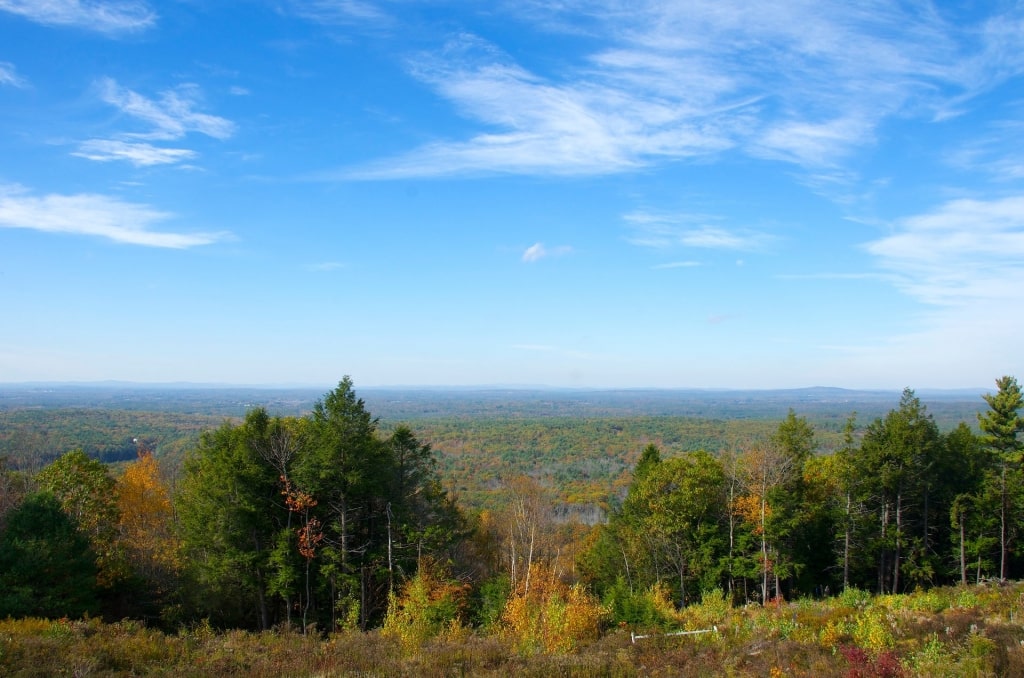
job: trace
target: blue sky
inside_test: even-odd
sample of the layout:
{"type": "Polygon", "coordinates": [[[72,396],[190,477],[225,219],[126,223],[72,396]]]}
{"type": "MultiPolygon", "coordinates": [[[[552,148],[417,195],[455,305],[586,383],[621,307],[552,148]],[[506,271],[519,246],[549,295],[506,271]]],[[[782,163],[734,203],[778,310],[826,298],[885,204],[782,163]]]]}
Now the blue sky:
{"type": "Polygon", "coordinates": [[[950,388],[988,386],[1003,373],[1024,376],[1024,7],[1021,3],[636,1],[458,2],[396,0],[136,1],[0,0],[0,382],[107,380],[329,385],[348,373],[358,386],[522,384],[579,387],[743,387],[950,388]]]}

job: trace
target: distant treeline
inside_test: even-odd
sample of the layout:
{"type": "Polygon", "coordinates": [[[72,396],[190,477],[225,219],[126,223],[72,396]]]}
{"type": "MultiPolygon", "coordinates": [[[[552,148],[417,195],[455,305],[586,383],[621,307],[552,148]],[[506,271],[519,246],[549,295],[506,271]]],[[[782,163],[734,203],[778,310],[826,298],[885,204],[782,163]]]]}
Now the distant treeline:
{"type": "Polygon", "coordinates": [[[433,421],[427,438],[406,425],[381,425],[345,378],[302,416],[274,416],[261,407],[205,430],[187,451],[179,473],[170,478],[144,440],[135,459],[116,472],[79,449],[66,453],[35,473],[0,464],[0,617],[102,615],[107,618],[140,617],[169,628],[206,621],[223,627],[382,628],[406,642],[469,626],[509,634],[531,648],[594,637],[606,623],[663,628],[693,603],[736,604],[861,589],[887,593],[1024,575],[1023,397],[1016,379],[1003,376],[974,421],[943,430],[925,404],[908,388],[885,414],[862,424],[851,414],[838,434],[789,409],[782,419],[728,421],[649,417],[490,421],[471,427],[433,421]],[[596,505],[587,490],[615,478],[603,493],[608,521],[579,521],[564,505],[596,505]],[[470,509],[459,499],[472,478],[487,500],[470,509]],[[448,485],[461,476],[466,487],[448,485]]]}
{"type": "MultiPolygon", "coordinates": [[[[500,502],[501,480],[522,473],[549,484],[557,500],[593,515],[593,508],[604,510],[623,495],[641,448],[651,442],[667,455],[702,449],[713,452],[733,448],[738,442],[765,436],[791,407],[815,426],[821,451],[837,449],[846,417],[855,409],[862,423],[883,415],[898,403],[899,393],[829,389],[805,389],[774,391],[714,391],[624,390],[618,391],[369,389],[365,400],[386,430],[405,420],[421,438],[433,443],[443,483],[469,508],[493,507],[500,502]]],[[[172,470],[179,468],[186,451],[196,445],[200,432],[229,421],[239,421],[256,406],[278,416],[308,415],[319,393],[298,389],[147,388],[123,386],[67,387],[7,387],[0,387],[0,454],[14,468],[39,469],[73,448],[105,463],[133,460],[139,440],[172,470]]],[[[963,421],[973,426],[984,404],[980,396],[948,392],[923,399],[941,430],[950,430],[963,421]]]]}

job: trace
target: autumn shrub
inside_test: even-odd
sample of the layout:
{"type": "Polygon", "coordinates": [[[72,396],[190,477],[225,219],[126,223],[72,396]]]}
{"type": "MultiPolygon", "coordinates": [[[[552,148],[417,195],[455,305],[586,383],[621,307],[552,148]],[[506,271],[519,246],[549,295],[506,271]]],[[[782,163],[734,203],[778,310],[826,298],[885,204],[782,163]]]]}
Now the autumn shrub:
{"type": "Polygon", "coordinates": [[[529,655],[539,652],[570,652],[576,650],[585,642],[596,640],[607,615],[606,609],[579,585],[569,586],[559,580],[552,569],[536,562],[530,569],[530,573],[510,596],[502,616],[502,621],[521,653],[529,655]]]}
{"type": "Polygon", "coordinates": [[[843,606],[858,609],[862,609],[868,606],[871,602],[872,597],[870,592],[851,586],[844,589],[837,597],[839,604],[843,606]]]}
{"type": "Polygon", "coordinates": [[[665,628],[675,623],[676,616],[675,609],[668,586],[661,582],[656,582],[643,591],[633,592],[624,579],[620,577],[606,592],[603,603],[610,616],[612,622],[625,624],[635,629],[644,630],[665,628]]]}
{"type": "Polygon", "coordinates": [[[978,594],[974,590],[964,587],[957,592],[953,606],[959,608],[977,608],[981,603],[981,599],[978,594]]]}
{"type": "Polygon", "coordinates": [[[847,678],[898,678],[905,675],[904,669],[898,657],[892,651],[885,651],[875,656],[859,647],[843,646],[840,651],[848,664],[847,678]]]}
{"type": "Polygon", "coordinates": [[[918,612],[924,612],[937,613],[949,608],[949,592],[934,588],[923,591],[919,590],[910,594],[886,597],[889,608],[897,610],[903,609],[918,612]]]}
{"type": "Polygon", "coordinates": [[[716,588],[703,592],[699,603],[687,607],[680,611],[679,617],[683,624],[683,628],[687,630],[700,630],[711,629],[725,622],[731,609],[731,601],[721,589],[716,588]]]}
{"type": "Polygon", "coordinates": [[[882,607],[872,607],[858,614],[853,621],[851,634],[857,646],[875,653],[879,653],[894,647],[895,641],[892,631],[893,626],[886,609],[882,607]]]}
{"type": "Polygon", "coordinates": [[[387,637],[395,637],[406,651],[416,650],[426,641],[446,631],[461,626],[466,602],[466,588],[458,583],[448,581],[430,572],[428,567],[421,567],[415,576],[403,586],[400,595],[390,594],[389,605],[381,633],[387,637]]]}

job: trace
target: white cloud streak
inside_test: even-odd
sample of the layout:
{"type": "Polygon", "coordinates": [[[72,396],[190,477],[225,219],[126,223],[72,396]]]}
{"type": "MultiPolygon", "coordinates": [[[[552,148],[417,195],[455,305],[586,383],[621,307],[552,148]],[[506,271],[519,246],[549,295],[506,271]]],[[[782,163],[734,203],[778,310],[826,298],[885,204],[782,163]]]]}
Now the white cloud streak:
{"type": "Polygon", "coordinates": [[[961,25],[960,19],[927,6],[878,1],[821,3],[801,0],[754,4],[737,0],[620,1],[586,2],[569,1],[516,6],[517,19],[531,20],[543,30],[585,32],[608,46],[588,54],[582,63],[562,63],[544,74],[526,69],[494,46],[472,35],[460,35],[438,53],[410,59],[410,71],[482,129],[465,139],[433,142],[400,157],[342,173],[346,178],[385,178],[495,172],[549,175],[600,174],[627,171],[668,160],[704,157],[731,149],[796,165],[812,173],[832,176],[853,151],[874,143],[876,127],[885,119],[896,116],[935,120],[958,114],[978,95],[1024,72],[1024,25],[1020,9],[989,17],[980,25],[961,25]]]}
{"type": "Polygon", "coordinates": [[[131,133],[124,136],[150,140],[167,140],[180,139],[192,131],[221,140],[229,138],[235,131],[234,123],[224,118],[193,110],[199,98],[198,86],[187,84],[161,93],[159,100],[152,100],[119,85],[113,79],[105,78],[99,82],[101,100],[120,109],[123,113],[150,125],[151,131],[140,133],[131,133]]]}
{"type": "Polygon", "coordinates": [[[312,264],[306,267],[308,271],[315,272],[329,272],[342,269],[346,267],[345,263],[333,261],[325,262],[312,264]]]}
{"type": "Polygon", "coordinates": [[[369,24],[378,26],[391,24],[393,20],[391,16],[374,3],[361,0],[299,0],[291,3],[292,12],[297,15],[309,20],[324,24],[348,26],[354,24],[365,25],[369,24]]]}
{"type": "Polygon", "coordinates": [[[624,216],[624,220],[629,224],[633,232],[627,239],[633,245],[661,249],[684,247],[723,250],[751,251],[762,249],[772,241],[772,235],[749,230],[733,231],[707,222],[719,221],[716,217],[697,214],[656,214],[645,212],[635,212],[624,216]]]}
{"type": "Polygon", "coordinates": [[[100,139],[92,139],[81,143],[73,155],[100,162],[115,161],[127,161],[138,167],[144,167],[167,164],[175,164],[195,158],[197,154],[193,151],[187,149],[169,148],[159,148],[147,143],[135,143],[118,140],[100,139]]]}
{"type": "Polygon", "coordinates": [[[687,261],[680,261],[665,263],[653,266],[652,269],[657,270],[685,268],[693,268],[702,266],[701,262],[689,260],[687,261]]]}
{"type": "Polygon", "coordinates": [[[1024,271],[1024,195],[1013,195],[993,200],[960,199],[946,203],[929,212],[894,221],[889,234],[865,245],[865,250],[876,258],[888,281],[911,298],[924,304],[924,310],[911,320],[915,329],[874,345],[847,349],[835,368],[861,377],[867,383],[891,383],[895,378],[906,383],[922,374],[939,374],[950,384],[978,384],[997,375],[1013,373],[1022,367],[1019,342],[1024,333],[1024,271]]]}
{"type": "Polygon", "coordinates": [[[898,285],[907,293],[925,303],[943,306],[968,304],[983,300],[1014,300],[1024,306],[1024,196],[1011,196],[999,200],[985,201],[965,199],[948,202],[932,212],[911,217],[895,222],[893,233],[866,245],[866,251],[877,257],[881,266],[898,276],[898,285]]]}
{"type": "Polygon", "coordinates": [[[49,26],[60,27],[70,27],[112,35],[142,31],[155,25],[157,17],[145,2],[109,2],[81,0],[0,0],[0,10],[21,16],[31,21],[49,26]]]}
{"type": "Polygon", "coordinates": [[[139,167],[177,164],[195,159],[198,155],[194,150],[180,148],[166,148],[153,145],[150,141],[173,141],[181,139],[191,133],[197,133],[221,140],[229,138],[235,131],[234,123],[224,118],[195,110],[200,94],[197,85],[187,84],[160,93],[159,98],[154,100],[121,86],[111,78],[105,78],[96,83],[101,100],[119,109],[123,114],[145,123],[148,129],[143,132],[125,132],[112,139],[92,139],[81,142],[72,155],[100,162],[125,161],[139,167]]]}
{"type": "Polygon", "coordinates": [[[547,248],[542,243],[538,242],[526,249],[522,256],[522,261],[528,263],[532,263],[545,258],[561,256],[572,252],[572,248],[568,246],[560,246],[552,248],[547,248]]]}
{"type": "Polygon", "coordinates": [[[156,210],[146,205],[126,202],[108,196],[93,194],[62,195],[54,194],[35,196],[19,186],[0,187],[0,227],[26,229],[44,232],[83,235],[105,238],[119,243],[161,248],[181,249],[214,243],[229,237],[224,233],[180,233],[152,230],[152,225],[172,218],[172,214],[156,210]]]}
{"type": "Polygon", "coordinates": [[[0,85],[5,85],[22,88],[27,86],[26,81],[17,74],[15,66],[8,62],[0,62],[0,85]]]}

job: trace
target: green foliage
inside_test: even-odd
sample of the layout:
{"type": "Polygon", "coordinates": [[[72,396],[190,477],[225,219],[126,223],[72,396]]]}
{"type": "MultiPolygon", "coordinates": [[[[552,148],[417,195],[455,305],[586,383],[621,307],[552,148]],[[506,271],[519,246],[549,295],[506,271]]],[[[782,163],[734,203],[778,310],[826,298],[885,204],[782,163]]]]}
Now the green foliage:
{"type": "Polygon", "coordinates": [[[867,591],[852,586],[843,590],[837,598],[838,602],[845,607],[856,609],[863,609],[871,602],[871,594],[867,591]]]}
{"type": "Polygon", "coordinates": [[[942,497],[943,483],[948,482],[946,450],[937,425],[910,388],[904,390],[898,409],[893,410],[883,419],[877,419],[867,428],[855,464],[862,479],[860,490],[871,497],[864,502],[868,511],[882,517],[871,537],[877,557],[877,579],[881,591],[897,592],[909,585],[931,584],[936,567],[932,559],[934,552],[930,528],[947,525],[947,512],[936,511],[937,496],[942,497]]]}
{"type": "Polygon", "coordinates": [[[669,628],[675,621],[675,609],[671,599],[671,591],[663,584],[656,582],[641,592],[635,592],[630,589],[624,578],[620,576],[613,585],[607,589],[603,601],[604,607],[608,610],[612,622],[616,624],[626,624],[635,629],[643,631],[669,628]]]}
{"type": "Polygon", "coordinates": [[[480,584],[475,594],[473,608],[475,612],[473,619],[474,624],[479,628],[489,631],[497,629],[504,609],[511,591],[511,583],[507,574],[499,574],[484,581],[480,584]]]}
{"type": "Polygon", "coordinates": [[[0,455],[0,533],[4,529],[7,514],[21,503],[29,490],[29,479],[26,474],[14,470],[9,467],[8,460],[0,455]]]}
{"type": "Polygon", "coordinates": [[[983,434],[982,439],[983,443],[1000,454],[1017,462],[1024,443],[1019,437],[1024,430],[1024,419],[1019,414],[1024,405],[1024,396],[1016,379],[1011,376],[1004,376],[996,380],[997,390],[996,394],[987,394],[983,397],[989,407],[988,411],[978,415],[978,422],[983,434]]]}
{"type": "Polygon", "coordinates": [[[55,497],[48,493],[37,493],[30,496],[9,514],[6,528],[0,538],[0,618],[5,616],[78,617],[99,612],[96,582],[96,557],[90,548],[88,539],[65,512],[55,497]]]}
{"type": "MultiPolygon", "coordinates": [[[[725,510],[723,466],[707,452],[696,452],[660,461],[654,448],[647,449],[621,509],[612,516],[608,526],[584,558],[585,570],[591,578],[603,577],[605,582],[624,582],[630,590],[644,590],[656,584],[669,586],[681,606],[685,605],[694,592],[717,585],[721,574],[721,557],[724,547],[722,524],[725,510]]],[[[622,606],[634,604],[627,598],[613,595],[612,600],[621,599],[619,614],[631,614],[622,606]]]]}
{"type": "MultiPolygon", "coordinates": [[[[105,463],[128,461],[136,458],[138,449],[137,440],[151,442],[159,456],[177,456],[188,446],[194,445],[203,430],[217,426],[224,416],[212,414],[212,409],[182,412],[137,411],[123,408],[125,404],[123,399],[109,402],[106,408],[96,400],[89,400],[89,407],[30,407],[22,409],[0,410],[0,457],[7,456],[16,468],[37,470],[70,450],[80,449],[89,457],[105,463]]],[[[168,400],[166,393],[162,399],[152,404],[153,411],[168,400]]]]}
{"type": "Polygon", "coordinates": [[[403,586],[400,595],[390,594],[389,599],[389,608],[382,627],[382,634],[399,640],[405,650],[411,652],[418,650],[427,640],[460,627],[465,604],[466,587],[437,576],[427,567],[421,567],[417,574],[403,586]]]}
{"type": "Polygon", "coordinates": [[[65,454],[37,474],[36,481],[41,488],[56,497],[62,509],[88,539],[92,549],[96,555],[98,568],[98,582],[102,587],[111,588],[125,580],[130,575],[126,555],[120,547],[117,537],[119,514],[114,480],[109,474],[105,465],[87,456],[80,450],[74,450],[65,454]]]}
{"type": "MultiPolygon", "coordinates": [[[[597,637],[581,639],[568,651],[557,649],[522,654],[515,634],[442,633],[409,653],[395,637],[379,633],[340,632],[322,636],[283,632],[216,632],[206,623],[175,633],[164,633],[134,622],[103,623],[98,620],[0,619],[0,674],[22,676],[89,675],[257,676],[449,676],[535,676],[568,675],[581,678],[604,676],[731,675],[782,676],[965,676],[1024,675],[1024,650],[1019,643],[1020,627],[1007,616],[1021,609],[1022,584],[937,590],[938,596],[952,601],[968,590],[978,598],[978,607],[929,612],[913,601],[918,593],[869,600],[864,608],[853,609],[831,599],[770,606],[720,607],[710,619],[717,619],[718,633],[679,637],[653,635],[631,642],[629,633],[614,628],[597,637]]],[[[555,610],[552,620],[566,618],[555,610]]]]}
{"type": "Polygon", "coordinates": [[[286,526],[289,516],[280,492],[278,471],[261,456],[260,450],[269,447],[270,421],[264,410],[250,411],[241,427],[226,423],[216,430],[204,434],[197,449],[187,460],[176,500],[184,548],[194,581],[197,598],[191,602],[200,615],[207,616],[221,624],[270,627],[271,615],[267,605],[268,587],[282,583],[271,572],[270,558],[277,543],[279,530],[286,526]]]}
{"type": "Polygon", "coordinates": [[[439,485],[430,446],[421,444],[408,428],[400,427],[387,438],[379,437],[375,422],[347,378],[315,405],[310,417],[298,419],[271,418],[263,409],[253,409],[240,426],[229,422],[202,437],[199,448],[187,459],[177,501],[186,553],[200,598],[193,603],[199,613],[221,624],[266,628],[282,623],[331,629],[377,625],[385,616],[389,594],[407,578],[415,575],[420,558],[443,552],[461,533],[461,517],[439,485]]]}
{"type": "Polygon", "coordinates": [[[539,652],[556,653],[572,652],[596,640],[608,612],[580,585],[569,586],[559,580],[551,570],[542,563],[533,563],[530,576],[524,580],[530,582],[529,586],[522,585],[513,590],[508,599],[502,617],[504,628],[523,655],[531,655],[539,652]]]}

